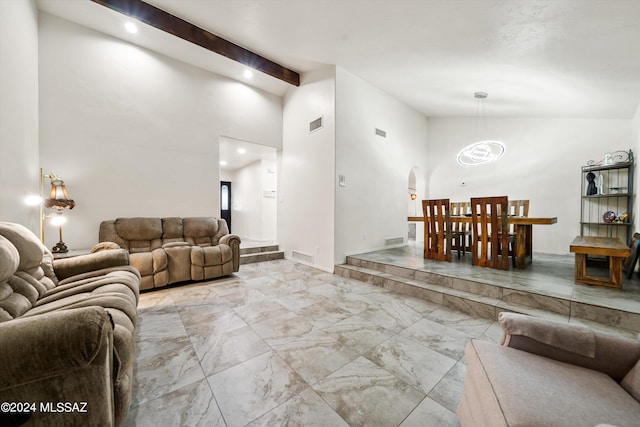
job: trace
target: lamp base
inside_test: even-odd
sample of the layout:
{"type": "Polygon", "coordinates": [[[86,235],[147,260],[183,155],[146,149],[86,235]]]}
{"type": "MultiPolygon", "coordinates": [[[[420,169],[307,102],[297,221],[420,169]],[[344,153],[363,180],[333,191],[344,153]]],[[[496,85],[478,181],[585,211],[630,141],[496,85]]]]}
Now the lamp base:
{"type": "Polygon", "coordinates": [[[68,249],[65,243],[61,241],[60,240],[52,249],[52,253],[67,253],[68,251],[68,249]]]}

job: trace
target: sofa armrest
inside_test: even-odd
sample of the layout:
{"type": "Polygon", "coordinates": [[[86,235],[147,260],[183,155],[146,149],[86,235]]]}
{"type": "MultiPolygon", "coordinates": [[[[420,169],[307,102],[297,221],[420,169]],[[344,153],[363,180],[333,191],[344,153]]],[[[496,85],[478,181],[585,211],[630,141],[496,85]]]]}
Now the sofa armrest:
{"type": "Polygon", "coordinates": [[[53,266],[54,272],[58,280],[63,280],[69,277],[88,272],[113,267],[129,265],[129,254],[127,250],[123,249],[117,249],[95,252],[95,253],[68,258],[58,259],[53,261],[53,266]]]}
{"type": "Polygon", "coordinates": [[[226,234],[219,239],[219,244],[225,244],[231,247],[233,256],[233,271],[235,272],[239,271],[240,259],[240,245],[241,241],[240,237],[234,234],[226,234]]]}
{"type": "Polygon", "coordinates": [[[640,357],[640,341],[594,330],[581,325],[562,323],[520,314],[503,312],[498,316],[503,329],[503,338],[500,344],[563,362],[599,371],[611,376],[615,381],[621,381],[628,371],[633,367],[640,357]]]}
{"type": "Polygon", "coordinates": [[[77,309],[61,310],[53,313],[20,318],[0,324],[0,395],[5,402],[27,402],[34,406],[27,410],[32,413],[28,422],[32,425],[114,425],[113,378],[116,361],[113,348],[113,324],[107,311],[98,307],[86,307],[77,309]],[[77,411],[62,414],[55,412],[60,402],[76,404],[77,411]]]}
{"type": "Polygon", "coordinates": [[[92,363],[98,354],[105,345],[110,346],[113,326],[108,312],[100,307],[91,307],[63,310],[31,317],[27,316],[6,322],[0,323],[0,351],[3,363],[0,363],[0,394],[6,389],[60,375],[69,374],[92,363]]]}

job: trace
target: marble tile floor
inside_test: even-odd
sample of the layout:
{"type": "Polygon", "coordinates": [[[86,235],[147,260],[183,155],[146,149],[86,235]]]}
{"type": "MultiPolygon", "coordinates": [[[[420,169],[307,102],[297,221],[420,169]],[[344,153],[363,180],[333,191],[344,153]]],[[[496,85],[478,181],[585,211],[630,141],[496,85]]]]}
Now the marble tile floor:
{"type": "Polygon", "coordinates": [[[222,279],[179,286],[143,293],[138,307],[137,346],[133,387],[133,400],[124,426],[458,426],[455,410],[461,394],[465,369],[463,349],[470,337],[498,342],[502,332],[497,322],[477,318],[422,300],[394,293],[383,288],[332,274],[287,260],[279,260],[241,266],[240,272],[222,279]]]}
{"type": "MultiPolygon", "coordinates": [[[[528,294],[528,298],[547,299],[551,305],[554,300],[571,308],[571,321],[580,321],[580,318],[590,318],[600,325],[613,325],[615,331],[626,327],[633,336],[640,332],[640,277],[636,271],[631,279],[624,277],[621,289],[593,286],[579,285],[574,283],[574,255],[554,255],[538,253],[533,253],[533,262],[525,269],[519,270],[511,267],[508,271],[472,266],[470,253],[458,260],[454,255],[450,263],[423,259],[423,247],[421,243],[412,242],[406,246],[353,255],[350,257],[355,265],[384,264],[386,271],[393,272],[394,268],[415,270],[417,275],[422,272],[461,280],[494,285],[503,289],[504,298],[528,294]]],[[[605,269],[591,269],[589,274],[607,274],[605,269]]]]}

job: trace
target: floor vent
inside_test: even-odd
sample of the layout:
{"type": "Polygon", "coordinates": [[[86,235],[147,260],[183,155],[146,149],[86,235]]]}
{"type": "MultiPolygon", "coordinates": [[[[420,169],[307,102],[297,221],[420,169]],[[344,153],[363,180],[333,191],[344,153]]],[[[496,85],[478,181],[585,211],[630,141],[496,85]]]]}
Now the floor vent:
{"type": "Polygon", "coordinates": [[[323,125],[322,121],[323,123],[322,117],[320,117],[315,120],[309,123],[309,131],[310,133],[322,128],[323,125]]]}
{"type": "Polygon", "coordinates": [[[388,246],[402,244],[404,243],[404,238],[402,237],[396,237],[392,238],[385,238],[385,246],[388,246]]]}
{"type": "Polygon", "coordinates": [[[298,261],[313,265],[314,261],[314,259],[313,255],[308,254],[294,250],[292,252],[292,259],[298,261]]]}
{"type": "Polygon", "coordinates": [[[384,138],[386,138],[386,131],[376,128],[375,130],[375,134],[384,138]]]}

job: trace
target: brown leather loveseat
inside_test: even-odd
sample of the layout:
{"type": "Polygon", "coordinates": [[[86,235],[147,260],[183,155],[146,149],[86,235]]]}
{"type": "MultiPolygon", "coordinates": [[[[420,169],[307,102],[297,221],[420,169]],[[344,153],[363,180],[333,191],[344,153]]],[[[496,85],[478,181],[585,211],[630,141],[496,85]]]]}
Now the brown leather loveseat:
{"type": "Polygon", "coordinates": [[[141,290],[156,288],[184,281],[210,279],[228,275],[239,270],[240,254],[240,238],[236,235],[230,234],[225,220],[208,217],[195,217],[181,218],[177,217],[161,218],[137,217],[103,221],[100,226],[99,235],[99,242],[113,242],[129,251],[131,265],[137,268],[142,275],[141,290]]]}

